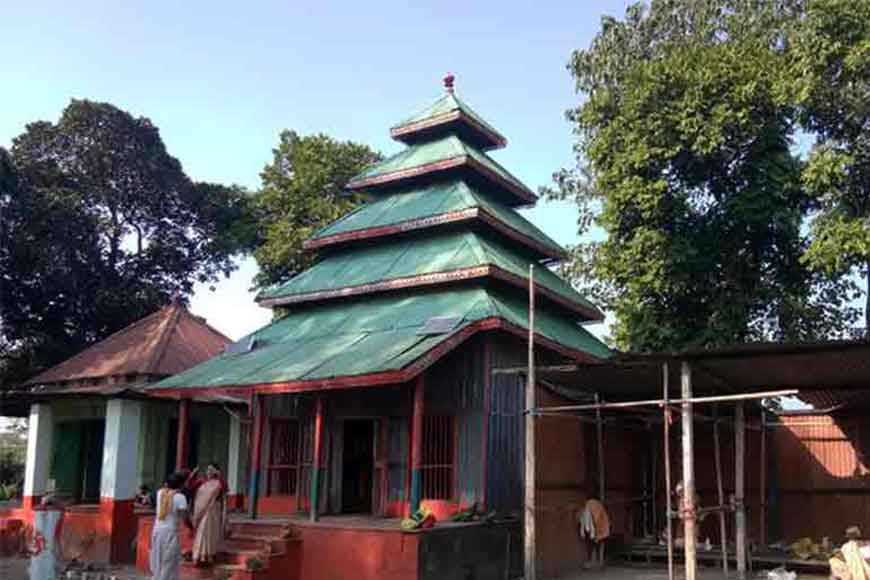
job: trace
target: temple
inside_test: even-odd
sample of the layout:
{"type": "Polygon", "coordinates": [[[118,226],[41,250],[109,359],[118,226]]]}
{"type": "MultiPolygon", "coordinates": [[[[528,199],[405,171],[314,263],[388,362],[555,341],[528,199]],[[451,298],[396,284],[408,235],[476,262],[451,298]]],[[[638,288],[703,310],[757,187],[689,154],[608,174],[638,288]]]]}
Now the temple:
{"type": "Polygon", "coordinates": [[[538,362],[595,361],[609,357],[609,350],[582,326],[602,319],[602,313],[549,268],[565,250],[516,211],[535,203],[535,194],[485,152],[505,145],[507,140],[458,98],[448,75],[444,94],[430,107],[391,128],[391,135],[408,147],[350,180],[348,189],[364,193],[369,202],[314,235],[305,246],[320,257],[314,266],[258,295],[260,305],[282,309],[281,318],[237,342],[224,354],[149,387],[150,393],[183,401],[219,394],[252,398],[251,433],[244,504],[250,518],[286,516],[301,536],[302,578],[330,578],[351,569],[364,578],[388,578],[390,565],[402,566],[401,578],[423,577],[423,570],[437,570],[439,579],[457,576],[460,570],[494,564],[484,553],[500,553],[499,566],[506,567],[505,531],[493,536],[492,526],[466,526],[456,541],[467,549],[447,560],[427,562],[423,554],[438,554],[439,534],[404,535],[395,519],[427,506],[445,523],[459,510],[475,505],[492,514],[516,536],[513,551],[519,556],[518,516],[522,508],[523,379],[494,375],[493,369],[527,363],[529,272],[532,265],[537,298],[534,330],[538,362]],[[400,549],[404,542],[418,542],[421,550],[400,549]]]}

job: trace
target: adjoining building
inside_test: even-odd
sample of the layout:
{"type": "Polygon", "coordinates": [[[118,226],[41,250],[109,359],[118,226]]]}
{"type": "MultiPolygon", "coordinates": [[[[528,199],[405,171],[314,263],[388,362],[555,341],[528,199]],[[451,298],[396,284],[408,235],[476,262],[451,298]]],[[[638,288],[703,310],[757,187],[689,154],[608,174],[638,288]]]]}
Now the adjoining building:
{"type": "MultiPolygon", "coordinates": [[[[66,555],[98,561],[131,561],[138,517],[132,501],[142,483],[155,490],[176,467],[216,461],[227,466],[231,438],[238,448],[240,429],[237,400],[216,394],[185,406],[180,416],[178,403],[160,399],[147,392],[145,387],[196,365],[222,352],[231,341],[176,301],[138,321],[29,380],[23,390],[15,393],[10,407],[29,408],[29,432],[23,496],[19,506],[0,507],[0,518],[32,521],[32,510],[46,499],[65,508],[62,542],[66,555]]],[[[230,485],[235,485],[238,478],[230,474],[230,485]]]]}

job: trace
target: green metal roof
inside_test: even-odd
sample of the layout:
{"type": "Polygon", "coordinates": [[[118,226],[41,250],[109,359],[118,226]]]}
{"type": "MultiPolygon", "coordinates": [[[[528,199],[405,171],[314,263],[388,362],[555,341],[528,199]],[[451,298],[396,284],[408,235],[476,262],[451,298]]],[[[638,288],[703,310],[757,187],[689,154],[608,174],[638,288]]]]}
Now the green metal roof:
{"type": "Polygon", "coordinates": [[[348,188],[355,189],[372,186],[367,185],[367,180],[385,176],[399,172],[409,171],[443,161],[465,156],[476,161],[512,186],[521,190],[534,200],[534,194],[522,182],[482,151],[466,143],[455,135],[449,135],[433,141],[412,145],[383,161],[370,167],[354,177],[348,184],[348,188]]]}
{"type": "MultiPolygon", "coordinates": [[[[323,303],[291,311],[284,319],[274,322],[246,337],[255,339],[255,347],[251,352],[221,355],[152,386],[158,389],[218,387],[324,379],[400,370],[475,321],[495,316],[522,328],[527,328],[527,307],[522,297],[478,286],[420,293],[407,296],[383,295],[349,303],[345,301],[323,303]],[[417,334],[430,317],[459,316],[462,321],[449,333],[437,335],[417,334]]],[[[586,330],[567,318],[542,309],[536,313],[536,333],[565,347],[601,358],[610,357],[610,350],[586,330]]]]}
{"type": "MultiPolygon", "coordinates": [[[[286,282],[263,291],[257,298],[258,301],[267,301],[298,295],[324,292],[398,279],[432,274],[489,265],[496,266],[516,276],[527,280],[529,259],[509,247],[472,231],[443,231],[423,237],[384,240],[379,244],[348,248],[334,254],[286,282]]],[[[536,283],[553,292],[569,302],[592,312],[597,312],[596,308],[572,288],[569,284],[545,267],[535,268],[536,283]]]]}
{"type": "Polygon", "coordinates": [[[487,139],[493,146],[506,141],[503,135],[487,122],[469,106],[456,96],[455,92],[447,92],[431,105],[391,127],[391,132],[399,131],[408,126],[425,122],[457,111],[481,126],[495,138],[495,142],[487,139]]]}
{"type": "Polygon", "coordinates": [[[510,228],[544,246],[550,256],[561,256],[565,252],[555,241],[517,212],[499,202],[496,198],[461,180],[455,180],[391,194],[364,205],[334,222],[314,235],[311,239],[315,241],[327,237],[413,221],[434,216],[476,208],[482,209],[510,228]]]}

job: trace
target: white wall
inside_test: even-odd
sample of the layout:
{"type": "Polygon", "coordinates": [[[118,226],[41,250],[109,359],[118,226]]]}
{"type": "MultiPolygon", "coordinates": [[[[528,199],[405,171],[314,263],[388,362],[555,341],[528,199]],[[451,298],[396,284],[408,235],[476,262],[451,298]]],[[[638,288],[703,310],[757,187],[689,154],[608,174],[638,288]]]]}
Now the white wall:
{"type": "Polygon", "coordinates": [[[36,496],[43,495],[47,490],[52,455],[53,429],[53,419],[50,405],[45,403],[31,405],[30,411],[24,487],[23,496],[36,496]]]}
{"type": "Polygon", "coordinates": [[[142,420],[142,402],[123,399],[113,399],[108,402],[106,410],[106,422],[101,480],[101,497],[119,500],[132,499],[136,495],[138,484],[138,462],[139,442],[142,420]]]}

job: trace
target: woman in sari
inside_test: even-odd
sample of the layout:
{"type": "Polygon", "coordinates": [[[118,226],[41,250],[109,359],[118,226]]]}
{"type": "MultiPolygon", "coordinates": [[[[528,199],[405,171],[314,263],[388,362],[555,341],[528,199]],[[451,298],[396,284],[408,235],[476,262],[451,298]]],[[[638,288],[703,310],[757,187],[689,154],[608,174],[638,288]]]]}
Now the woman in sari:
{"type": "Polygon", "coordinates": [[[192,524],[188,514],[188,504],[181,490],[184,483],[184,476],[179,473],[173,473],[157,494],[157,513],[152,533],[151,546],[149,557],[149,563],[153,580],[178,580],[181,560],[181,550],[178,535],[178,522],[182,520],[188,528],[192,529],[192,524]]]}
{"type": "Polygon", "coordinates": [[[226,503],[225,499],[226,485],[222,478],[217,464],[208,464],[205,477],[197,476],[198,470],[194,470],[188,482],[188,486],[194,494],[193,524],[195,531],[195,538],[191,556],[194,562],[202,567],[212,563],[223,539],[226,513],[226,503]]]}

